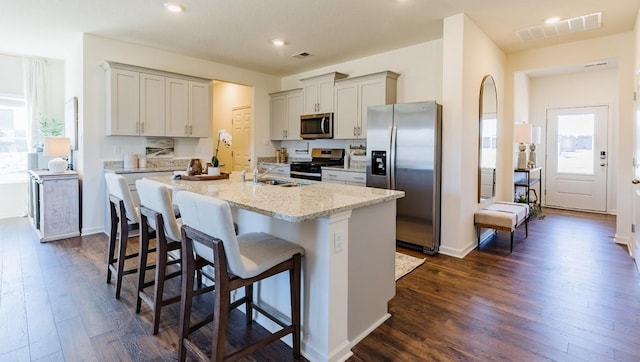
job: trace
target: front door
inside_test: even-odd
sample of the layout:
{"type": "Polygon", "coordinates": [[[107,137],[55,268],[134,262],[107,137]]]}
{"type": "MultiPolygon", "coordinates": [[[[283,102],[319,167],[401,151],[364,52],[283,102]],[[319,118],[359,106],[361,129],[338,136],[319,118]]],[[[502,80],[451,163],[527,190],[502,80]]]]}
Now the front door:
{"type": "Polygon", "coordinates": [[[547,137],[546,206],[600,212],[606,212],[607,178],[607,132],[608,106],[551,109],[547,109],[547,137]]]}
{"type": "Polygon", "coordinates": [[[249,106],[245,106],[232,109],[233,139],[233,171],[251,170],[250,164],[251,160],[251,143],[252,121],[251,114],[253,109],[249,106]]]}

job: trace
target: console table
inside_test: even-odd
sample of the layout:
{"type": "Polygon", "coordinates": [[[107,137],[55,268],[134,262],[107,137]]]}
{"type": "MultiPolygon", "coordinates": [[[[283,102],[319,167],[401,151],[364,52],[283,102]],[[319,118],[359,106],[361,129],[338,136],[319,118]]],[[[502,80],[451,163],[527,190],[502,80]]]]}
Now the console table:
{"type": "Polygon", "coordinates": [[[29,216],[42,242],[63,239],[80,235],[79,221],[80,217],[79,208],[79,182],[78,173],[74,171],[65,171],[61,173],[57,173],[44,170],[30,170],[30,201],[29,216]]]}
{"type": "Polygon", "coordinates": [[[534,192],[536,199],[534,203],[541,204],[542,188],[542,167],[535,167],[537,168],[523,169],[514,169],[514,183],[516,194],[517,195],[518,188],[523,188],[525,191],[525,195],[528,205],[531,204],[530,196],[530,192],[534,192]],[[536,187],[534,186],[539,185],[536,187]]]}

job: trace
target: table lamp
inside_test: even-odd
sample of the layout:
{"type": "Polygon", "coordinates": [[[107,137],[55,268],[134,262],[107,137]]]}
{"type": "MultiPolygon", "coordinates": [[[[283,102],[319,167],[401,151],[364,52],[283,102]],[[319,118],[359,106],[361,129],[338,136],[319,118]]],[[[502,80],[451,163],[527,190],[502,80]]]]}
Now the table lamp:
{"type": "Polygon", "coordinates": [[[67,169],[68,165],[67,161],[61,158],[68,156],[70,152],[70,139],[66,137],[44,137],[44,156],[51,157],[55,157],[48,162],[49,171],[56,173],[62,173],[67,169]]]}
{"type": "Polygon", "coordinates": [[[519,152],[518,156],[517,169],[527,169],[527,164],[526,145],[532,142],[532,124],[521,123],[523,124],[515,124],[515,141],[519,143],[519,152]]]}
{"type": "Polygon", "coordinates": [[[532,140],[530,145],[529,162],[533,168],[537,166],[536,145],[540,144],[541,142],[541,127],[537,126],[536,125],[533,129],[532,140]]]}

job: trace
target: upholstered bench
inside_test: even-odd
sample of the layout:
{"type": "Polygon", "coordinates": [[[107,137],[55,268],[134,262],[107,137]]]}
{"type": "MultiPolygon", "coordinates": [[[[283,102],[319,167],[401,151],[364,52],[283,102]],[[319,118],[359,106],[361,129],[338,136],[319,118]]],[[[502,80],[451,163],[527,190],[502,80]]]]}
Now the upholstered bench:
{"type": "Polygon", "coordinates": [[[474,213],[474,222],[477,230],[478,240],[478,250],[480,247],[481,228],[488,228],[498,230],[509,231],[511,234],[510,239],[510,251],[513,250],[514,231],[523,223],[525,224],[525,237],[528,237],[529,205],[521,203],[505,202],[496,202],[474,213]]]}

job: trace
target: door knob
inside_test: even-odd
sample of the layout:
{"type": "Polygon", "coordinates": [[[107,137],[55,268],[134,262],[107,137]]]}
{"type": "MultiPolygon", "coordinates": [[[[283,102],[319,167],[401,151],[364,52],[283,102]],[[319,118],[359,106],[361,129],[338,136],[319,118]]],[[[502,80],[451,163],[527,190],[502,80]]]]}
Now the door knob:
{"type": "Polygon", "coordinates": [[[640,182],[640,180],[635,178],[633,179],[632,180],[632,184],[639,184],[640,182]]]}
{"type": "Polygon", "coordinates": [[[606,164],[604,163],[599,163],[601,164],[599,165],[604,167],[606,164]]]}

